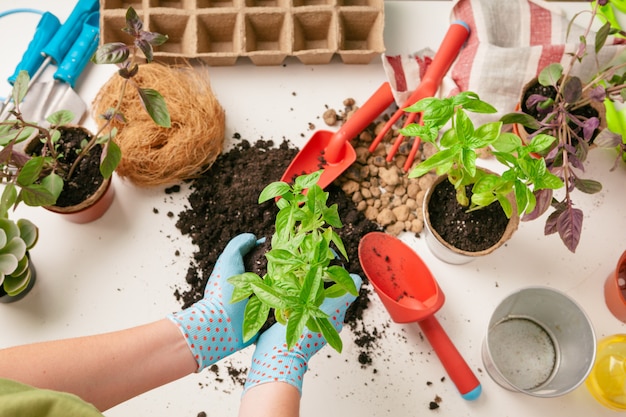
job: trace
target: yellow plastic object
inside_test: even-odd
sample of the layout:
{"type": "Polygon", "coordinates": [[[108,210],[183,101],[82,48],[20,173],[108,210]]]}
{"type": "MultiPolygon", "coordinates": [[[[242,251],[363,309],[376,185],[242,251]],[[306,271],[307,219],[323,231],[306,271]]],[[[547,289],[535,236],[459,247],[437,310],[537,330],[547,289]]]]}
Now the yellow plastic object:
{"type": "Polygon", "coordinates": [[[586,381],[586,386],[595,399],[603,405],[611,409],[618,411],[626,411],[626,334],[616,334],[603,339],[598,343],[596,360],[591,372],[586,381]]]}

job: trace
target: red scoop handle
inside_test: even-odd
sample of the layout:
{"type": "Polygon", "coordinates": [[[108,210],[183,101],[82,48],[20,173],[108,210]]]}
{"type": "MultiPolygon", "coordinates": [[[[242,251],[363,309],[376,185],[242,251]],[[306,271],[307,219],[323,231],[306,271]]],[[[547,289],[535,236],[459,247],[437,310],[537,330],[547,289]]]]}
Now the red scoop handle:
{"type": "Polygon", "coordinates": [[[404,108],[409,106],[426,97],[431,97],[436,93],[438,88],[447,72],[458,55],[462,47],[469,35],[469,28],[465,22],[459,21],[454,21],[450,26],[438,50],[432,60],[418,86],[403,104],[391,117],[386,123],[380,134],[376,137],[369,149],[371,153],[376,149],[377,145],[381,142],[384,135],[396,122],[401,117],[405,114],[404,108]]]}
{"type": "Polygon", "coordinates": [[[435,351],[450,378],[464,398],[471,400],[480,395],[481,387],[480,383],[471,369],[454,345],[438,321],[434,316],[430,316],[418,322],[422,331],[435,351]]]}

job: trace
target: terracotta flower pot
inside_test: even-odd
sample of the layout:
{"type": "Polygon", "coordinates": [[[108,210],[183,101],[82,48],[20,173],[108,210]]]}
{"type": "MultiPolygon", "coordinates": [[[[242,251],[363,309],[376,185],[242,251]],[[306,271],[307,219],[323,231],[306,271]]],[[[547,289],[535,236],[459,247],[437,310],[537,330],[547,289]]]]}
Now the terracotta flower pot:
{"type": "MultiPolygon", "coordinates": [[[[72,187],[66,179],[64,189],[55,206],[44,206],[48,210],[60,214],[66,219],[75,223],[87,223],[98,219],[106,212],[113,202],[115,193],[111,178],[103,179],[99,174],[100,152],[95,152],[96,148],[90,151],[89,157],[96,159],[85,166],[91,166],[91,172],[88,167],[83,171],[77,169],[72,178],[72,187]],[[85,192],[84,184],[97,184],[101,184],[92,191],[85,192]],[[83,190],[78,198],[67,189],[71,188],[83,190]],[[86,177],[82,177],[83,172],[89,173],[86,177]],[[72,195],[72,198],[65,197],[72,195]]],[[[61,153],[68,156],[76,154],[75,150],[82,139],[89,140],[93,135],[89,130],[81,126],[63,126],[59,128],[62,138],[58,141],[66,147],[61,149],[61,153]],[[67,142],[63,141],[67,132],[71,135],[67,142]],[[80,137],[75,133],[71,132],[79,132],[80,137]]],[[[37,154],[41,152],[41,145],[34,141],[26,147],[27,154],[37,154]]],[[[63,161],[68,165],[72,163],[73,159],[63,161]]]]}
{"type": "Polygon", "coordinates": [[[64,207],[52,206],[46,206],[45,208],[50,211],[59,214],[65,219],[74,223],[82,224],[94,221],[103,216],[114,201],[115,192],[112,180],[110,178],[105,180],[95,193],[81,203],[73,206],[64,207]]]}
{"type": "MultiPolygon", "coordinates": [[[[425,237],[427,245],[433,254],[442,261],[452,264],[462,264],[467,263],[477,258],[491,253],[508,241],[518,227],[519,223],[515,201],[512,195],[509,198],[513,205],[513,214],[507,223],[506,228],[502,235],[496,243],[489,247],[478,251],[470,251],[458,248],[451,242],[446,241],[436,229],[432,225],[429,206],[433,193],[438,185],[447,180],[447,175],[443,175],[436,178],[432,185],[425,193],[423,208],[425,237]]],[[[456,198],[453,194],[451,198],[456,198]]]]}
{"type": "Polygon", "coordinates": [[[624,251],[619,260],[615,268],[608,277],[605,282],[604,289],[604,293],[606,305],[614,316],[621,321],[626,322],[626,251],[624,251]]]}

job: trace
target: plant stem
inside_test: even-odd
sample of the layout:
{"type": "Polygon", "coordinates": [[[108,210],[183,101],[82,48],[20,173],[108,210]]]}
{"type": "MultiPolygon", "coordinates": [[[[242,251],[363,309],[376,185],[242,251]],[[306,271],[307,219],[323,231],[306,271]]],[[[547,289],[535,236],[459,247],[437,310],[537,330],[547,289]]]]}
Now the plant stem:
{"type": "Polygon", "coordinates": [[[78,164],[83,157],[95,146],[96,142],[104,130],[108,128],[111,124],[114,118],[119,112],[123,99],[129,79],[124,79],[117,102],[116,106],[110,116],[105,123],[90,140],[87,145],[83,148],[78,156],[72,165],[69,171],[67,178],[71,178],[78,164]]]}

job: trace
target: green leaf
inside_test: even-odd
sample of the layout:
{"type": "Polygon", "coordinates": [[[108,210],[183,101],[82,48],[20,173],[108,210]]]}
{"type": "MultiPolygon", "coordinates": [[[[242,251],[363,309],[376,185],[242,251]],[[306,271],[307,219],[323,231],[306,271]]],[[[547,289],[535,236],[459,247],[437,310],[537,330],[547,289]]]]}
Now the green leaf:
{"type": "Polygon", "coordinates": [[[516,150],[522,146],[522,142],[519,136],[512,133],[505,132],[499,135],[497,139],[492,143],[493,148],[497,151],[505,153],[510,153],[516,150]]]}
{"type": "Polygon", "coordinates": [[[10,219],[0,219],[0,228],[4,233],[3,243],[0,249],[5,246],[14,238],[19,236],[19,229],[16,223],[10,219]]]}
{"type": "Polygon", "coordinates": [[[13,129],[9,130],[0,136],[0,146],[5,146],[12,142],[16,143],[14,144],[20,143],[28,139],[34,135],[38,130],[34,127],[28,126],[24,126],[17,131],[13,129]]]}
{"type": "Polygon", "coordinates": [[[513,212],[513,208],[511,203],[506,196],[505,196],[498,194],[496,197],[500,204],[507,218],[511,217],[513,212]]]}
{"type": "Polygon", "coordinates": [[[602,186],[600,182],[594,180],[577,178],[575,181],[575,187],[579,190],[588,194],[592,194],[600,192],[602,190],[602,186]]]}
{"type": "Polygon", "coordinates": [[[281,265],[289,265],[296,266],[302,263],[293,252],[285,249],[280,249],[274,248],[266,253],[266,257],[268,261],[274,264],[281,265]]]}
{"type": "Polygon", "coordinates": [[[299,190],[310,189],[313,185],[317,184],[322,174],[323,170],[319,170],[312,173],[298,176],[295,180],[294,189],[299,190]]]}
{"type": "Polygon", "coordinates": [[[536,130],[541,127],[540,123],[533,117],[525,113],[518,112],[520,113],[511,113],[503,115],[499,120],[505,124],[520,124],[530,129],[536,130]]]}
{"type": "Polygon", "coordinates": [[[409,178],[421,177],[429,172],[433,169],[450,161],[455,157],[457,151],[449,149],[440,151],[434,154],[430,157],[416,166],[409,174],[409,178]]]}
{"type": "Polygon", "coordinates": [[[347,292],[345,288],[337,284],[334,284],[324,289],[324,296],[327,298],[337,298],[342,296],[346,294],[347,292]]]}
{"type": "Polygon", "coordinates": [[[246,305],[244,312],[244,317],[242,329],[244,343],[254,338],[267,320],[270,311],[270,307],[263,303],[259,298],[252,296],[246,305]]]}
{"type": "MultiPolygon", "coordinates": [[[[7,243],[0,251],[1,254],[4,255],[10,254],[16,258],[16,263],[24,257],[26,253],[26,245],[24,241],[18,236],[13,236],[7,243]]],[[[14,272],[15,268],[17,268],[17,263],[13,268],[13,270],[3,272],[10,274],[14,272]]]]}
{"type": "Polygon", "coordinates": [[[26,245],[26,249],[27,251],[33,248],[37,242],[39,234],[37,226],[29,220],[25,219],[20,219],[16,222],[20,232],[20,236],[26,245]]]}
{"type": "MultiPolygon", "coordinates": [[[[474,126],[471,120],[467,114],[461,109],[459,109],[456,114],[455,120],[454,131],[455,132],[457,141],[463,146],[467,146],[466,145],[469,139],[473,137],[474,133],[474,126]]],[[[448,144],[444,145],[443,138],[442,139],[442,145],[448,147],[452,147],[448,144]]]]}
{"type": "Polygon", "coordinates": [[[14,254],[10,253],[0,253],[0,275],[4,276],[4,277],[8,276],[17,268],[18,264],[18,258],[14,254]]]}
{"type": "Polygon", "coordinates": [[[29,76],[27,71],[21,70],[18,74],[14,83],[12,93],[13,103],[21,103],[27,93],[29,85],[30,80],[30,76],[29,76]]]}
{"type": "Polygon", "coordinates": [[[340,219],[338,211],[338,204],[333,204],[332,206],[324,209],[323,212],[322,218],[326,223],[332,227],[337,228],[341,228],[343,225],[340,219]]]}
{"type": "Polygon", "coordinates": [[[115,142],[111,140],[104,147],[104,157],[100,165],[100,172],[102,176],[106,179],[110,178],[117,167],[121,161],[122,157],[121,149],[119,147],[115,142]]]}
{"type": "Polygon", "coordinates": [[[466,172],[473,178],[476,174],[476,161],[477,157],[476,152],[472,149],[462,149],[461,154],[461,161],[463,169],[466,172]]]}
{"type": "Polygon", "coordinates": [[[482,148],[492,144],[493,142],[497,140],[501,132],[502,122],[493,122],[491,123],[487,123],[477,128],[474,133],[471,142],[471,147],[474,149],[482,148]]]}
{"type": "Polygon", "coordinates": [[[36,182],[39,178],[41,174],[45,161],[44,157],[33,157],[25,163],[23,167],[19,172],[16,181],[18,185],[22,187],[31,185],[36,182]]]}
{"type": "Polygon", "coordinates": [[[253,293],[253,289],[250,283],[253,282],[262,282],[262,279],[258,275],[251,272],[245,272],[245,273],[233,276],[227,279],[228,282],[232,284],[234,288],[231,298],[230,303],[235,303],[249,298],[253,293]]]}
{"type": "Polygon", "coordinates": [[[557,176],[553,174],[546,170],[546,173],[538,178],[534,179],[535,186],[535,190],[546,189],[550,189],[555,190],[564,187],[563,181],[557,176]]]}
{"type": "Polygon", "coordinates": [[[347,270],[337,265],[333,265],[327,269],[327,273],[330,278],[348,292],[354,296],[358,296],[359,292],[355,285],[354,281],[347,270]]]}
{"type": "Polygon", "coordinates": [[[289,305],[285,299],[281,295],[277,290],[263,283],[259,283],[251,282],[250,284],[252,287],[256,296],[258,297],[260,301],[272,308],[279,309],[285,309],[289,307],[289,305]]]}
{"type": "Polygon", "coordinates": [[[26,186],[22,186],[20,195],[25,204],[32,207],[46,206],[50,206],[55,204],[58,197],[51,193],[44,185],[38,184],[33,184],[26,186]]]}
{"type": "Polygon", "coordinates": [[[331,240],[335,245],[344,259],[349,260],[348,255],[343,242],[341,238],[336,232],[332,231],[331,232],[331,240]]]}
{"type": "Polygon", "coordinates": [[[59,110],[46,117],[46,120],[53,126],[58,126],[65,125],[71,123],[74,118],[74,113],[69,110],[59,110]]]}
{"type": "Polygon", "coordinates": [[[497,200],[494,194],[490,192],[485,192],[483,193],[476,193],[472,194],[471,201],[474,206],[478,208],[482,208],[487,206],[497,200]]]}
{"type": "Polygon", "coordinates": [[[538,77],[538,82],[543,86],[556,86],[563,73],[563,66],[559,63],[552,63],[544,68],[540,73],[538,77]]]}
{"type": "Polygon", "coordinates": [[[268,185],[264,188],[259,196],[258,203],[260,204],[271,199],[282,196],[287,193],[291,191],[291,186],[285,182],[279,181],[277,182],[273,182],[268,185]]]}
{"type": "Polygon", "coordinates": [[[343,344],[338,332],[328,318],[316,318],[316,322],[320,329],[322,334],[330,346],[338,352],[341,353],[343,344]]]}
{"type": "Polygon", "coordinates": [[[168,109],[164,99],[160,93],[152,89],[147,89],[137,88],[140,100],[147,112],[156,124],[162,127],[169,128],[171,127],[171,121],[168,109]]]}
{"type": "Polygon", "coordinates": [[[9,296],[15,296],[19,294],[27,288],[32,276],[29,268],[21,274],[16,276],[6,276],[3,285],[4,290],[6,291],[9,296]]]}
{"type": "MultiPolygon", "coordinates": [[[[423,141],[433,142],[437,137],[436,133],[433,138],[432,129],[425,125],[418,124],[416,123],[412,123],[403,128],[399,129],[399,133],[406,137],[420,137],[423,141]]],[[[435,132],[439,132],[436,129],[435,132]]]]}
{"type": "Polygon", "coordinates": [[[611,25],[608,21],[596,32],[595,41],[595,53],[598,54],[599,52],[605,44],[608,37],[611,31],[611,25]]]}
{"type": "Polygon", "coordinates": [[[16,204],[17,200],[18,193],[15,184],[11,183],[7,183],[5,186],[0,199],[0,218],[4,218],[8,217],[8,212],[9,208],[10,208],[16,204]]]}
{"type": "Polygon", "coordinates": [[[322,277],[319,268],[310,268],[307,272],[304,278],[302,286],[299,295],[299,299],[302,305],[314,304],[318,292],[322,286],[322,277]]]}
{"type": "Polygon", "coordinates": [[[287,323],[286,332],[286,338],[288,349],[292,349],[298,341],[303,333],[305,325],[309,318],[309,315],[302,311],[298,309],[291,312],[287,323]]]}
{"type": "Polygon", "coordinates": [[[535,135],[528,146],[530,152],[541,152],[551,147],[553,143],[558,140],[553,136],[543,134],[535,135]]]}

